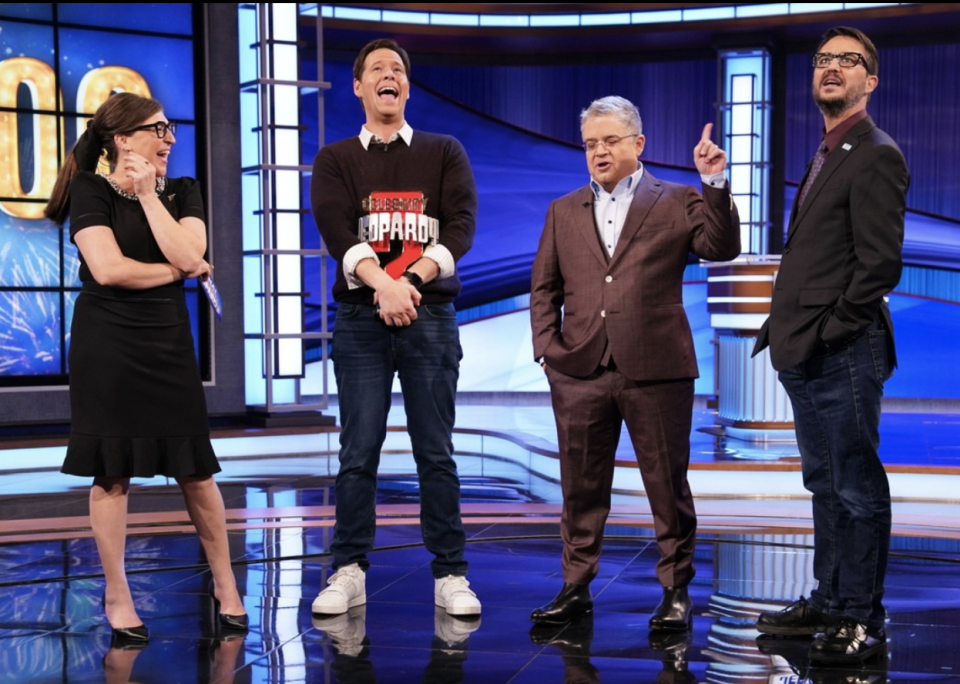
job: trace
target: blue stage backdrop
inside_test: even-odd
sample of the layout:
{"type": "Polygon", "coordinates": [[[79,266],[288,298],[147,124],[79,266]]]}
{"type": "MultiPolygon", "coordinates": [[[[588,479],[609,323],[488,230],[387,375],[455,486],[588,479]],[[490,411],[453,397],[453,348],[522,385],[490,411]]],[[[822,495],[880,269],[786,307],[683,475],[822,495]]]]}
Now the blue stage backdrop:
{"type": "MultiPolygon", "coordinates": [[[[412,127],[455,135],[464,144],[476,175],[480,200],[476,244],[459,265],[465,288],[457,303],[461,310],[479,307],[486,313],[507,313],[523,306],[529,289],[529,273],[549,201],[583,184],[587,179],[582,150],[574,144],[521,128],[515,115],[508,123],[474,110],[437,93],[414,86],[406,115],[412,127]]],[[[960,300],[960,228],[955,221],[911,211],[907,220],[905,260],[911,267],[899,290],[911,296],[895,296],[891,303],[898,326],[901,366],[888,388],[888,397],[960,398],[960,385],[953,383],[960,357],[960,337],[952,334],[960,312],[955,301],[960,300]],[[936,369],[952,369],[946,374],[936,369]]],[[[362,111],[352,90],[351,64],[327,62],[325,75],[333,86],[326,96],[326,140],[333,141],[358,134],[363,121],[362,111]]],[[[671,142],[663,145],[679,163],[689,164],[690,152],[709,113],[662,122],[651,132],[662,114],[656,107],[645,115],[644,128],[653,146],[657,135],[670,138],[671,142]]],[[[486,77],[480,69],[475,91],[468,99],[478,105],[496,100],[502,110],[503,81],[486,77]],[[483,92],[485,87],[495,90],[497,98],[483,92]]],[[[697,186],[700,180],[693,169],[650,162],[644,161],[655,176],[697,186]]],[[[791,117],[791,139],[807,139],[798,129],[802,126],[819,135],[816,119],[791,117]]],[[[702,374],[709,375],[712,353],[707,334],[698,348],[702,374]]],[[[704,299],[687,303],[691,320],[708,326],[704,299]]],[[[590,101],[570,105],[566,115],[576,132],[577,114],[590,101]]],[[[307,328],[318,329],[319,305],[307,310],[307,328]]],[[[790,206],[797,187],[793,183],[784,188],[786,208],[790,206]]],[[[315,261],[307,276],[307,282],[318,282],[319,268],[315,261]]],[[[543,92],[526,92],[520,99],[541,102],[543,92]]],[[[803,61],[804,78],[810,79],[807,56],[793,60],[796,65],[803,61]]],[[[789,143],[793,159],[799,159],[801,142],[789,143]]],[[[432,85],[456,85],[456,80],[432,79],[432,85]]],[[[426,72],[446,74],[447,68],[427,67],[426,72]]],[[[688,275],[693,282],[703,277],[691,268],[688,275]]],[[[573,136],[557,127],[549,129],[556,135],[573,136]]],[[[453,91],[466,96],[466,86],[458,85],[453,91]]],[[[414,82],[423,71],[413,64],[414,82]]],[[[560,121],[555,107],[548,121],[560,121]]],[[[571,77],[566,68],[557,70],[565,79],[571,77]]],[[[644,102],[643,93],[630,94],[639,102],[644,102]]],[[[330,267],[328,289],[336,272],[330,267]]],[[[808,100],[803,107],[817,112],[808,100]]],[[[809,86],[802,92],[809,101],[809,86]]],[[[319,240],[306,231],[308,239],[319,240]]],[[[606,94],[599,90],[590,97],[606,94]]]]}
{"type": "MultiPolygon", "coordinates": [[[[164,103],[166,116],[180,124],[171,160],[170,175],[197,176],[194,10],[191,3],[128,3],[121,7],[104,3],[0,3],[0,145],[5,166],[0,172],[0,319],[0,386],[58,384],[65,382],[72,306],[79,288],[77,254],[66,229],[62,231],[41,216],[59,166],[92,112],[114,91],[127,91],[153,97],[164,103]]],[[[199,349],[204,340],[196,283],[188,299],[202,368],[210,366],[199,349]]]]}

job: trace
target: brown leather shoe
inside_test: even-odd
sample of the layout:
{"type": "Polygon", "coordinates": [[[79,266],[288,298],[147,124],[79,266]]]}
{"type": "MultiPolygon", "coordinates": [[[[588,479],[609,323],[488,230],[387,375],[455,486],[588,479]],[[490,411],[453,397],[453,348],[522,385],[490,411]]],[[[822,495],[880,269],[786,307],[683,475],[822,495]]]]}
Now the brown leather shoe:
{"type": "Polygon", "coordinates": [[[693,610],[687,587],[664,587],[662,599],[649,621],[649,629],[659,631],[687,631],[692,627],[693,610]]]}
{"type": "Polygon", "coordinates": [[[555,598],[548,604],[531,612],[531,621],[540,624],[562,624],[567,623],[581,616],[592,612],[593,606],[589,585],[565,583],[555,598]]]}

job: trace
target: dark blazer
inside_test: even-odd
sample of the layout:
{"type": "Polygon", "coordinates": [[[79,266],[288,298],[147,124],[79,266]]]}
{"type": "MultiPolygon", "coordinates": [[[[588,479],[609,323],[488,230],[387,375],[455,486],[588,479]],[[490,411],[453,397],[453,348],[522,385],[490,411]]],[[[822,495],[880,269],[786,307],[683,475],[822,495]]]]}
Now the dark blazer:
{"type": "Polygon", "coordinates": [[[862,334],[880,314],[888,331],[891,368],[896,364],[892,320],[883,299],[899,282],[902,268],[901,256],[904,230],[905,198],[910,178],[904,158],[896,143],[867,117],[854,126],[829,155],[801,207],[794,204],[783,254],[773,293],[771,313],[761,330],[754,349],[754,355],[769,345],[773,367],[779,371],[810,359],[818,350],[839,347],[862,334]]]}
{"type": "Polygon", "coordinates": [[[618,369],[632,380],[643,381],[699,377],[691,332],[682,301],[682,278],[689,252],[708,260],[734,259],[740,252],[739,219],[728,190],[705,187],[703,198],[694,188],[659,180],[645,169],[611,259],[600,244],[594,217],[593,192],[587,185],[551,203],[532,270],[531,309],[534,356],[560,372],[576,377],[586,377],[598,369],[607,344],[618,369]]]}

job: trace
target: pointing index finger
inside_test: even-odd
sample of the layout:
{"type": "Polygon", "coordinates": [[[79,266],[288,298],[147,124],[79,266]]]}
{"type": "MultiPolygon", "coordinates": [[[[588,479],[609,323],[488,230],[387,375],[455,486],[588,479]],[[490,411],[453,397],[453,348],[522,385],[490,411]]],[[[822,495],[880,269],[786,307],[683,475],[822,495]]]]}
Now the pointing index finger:
{"type": "Polygon", "coordinates": [[[708,123],[704,126],[701,138],[701,142],[711,142],[711,136],[713,127],[713,123],[708,123]]]}

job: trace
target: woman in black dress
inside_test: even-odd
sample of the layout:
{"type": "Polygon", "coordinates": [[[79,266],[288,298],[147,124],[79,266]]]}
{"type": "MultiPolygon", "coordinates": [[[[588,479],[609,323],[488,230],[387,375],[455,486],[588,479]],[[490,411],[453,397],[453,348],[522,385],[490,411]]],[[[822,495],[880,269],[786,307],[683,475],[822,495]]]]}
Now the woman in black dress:
{"type": "Polygon", "coordinates": [[[212,475],[220,470],[210,442],[205,400],[195,356],[183,288],[184,278],[207,278],[211,268],[205,260],[206,232],[200,189],[194,179],[165,177],[175,131],[158,101],[123,92],[109,98],[97,111],[61,170],[45,214],[61,226],[70,217],[70,238],[79,248],[82,290],[75,303],[69,355],[72,420],[70,440],[62,472],[94,478],[89,500],[91,524],[106,579],[104,608],[115,639],[146,643],[149,633],[138,616],[125,574],[124,557],[130,478],[162,475],[176,479],[214,575],[212,589],[223,626],[246,630],[247,619],[231,567],[222,497],[212,475]],[[113,172],[98,176],[96,167],[104,154],[113,172]]]}

